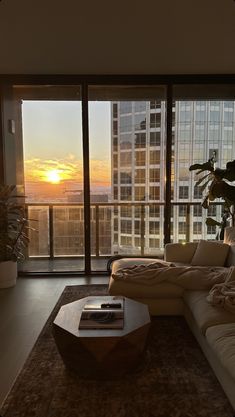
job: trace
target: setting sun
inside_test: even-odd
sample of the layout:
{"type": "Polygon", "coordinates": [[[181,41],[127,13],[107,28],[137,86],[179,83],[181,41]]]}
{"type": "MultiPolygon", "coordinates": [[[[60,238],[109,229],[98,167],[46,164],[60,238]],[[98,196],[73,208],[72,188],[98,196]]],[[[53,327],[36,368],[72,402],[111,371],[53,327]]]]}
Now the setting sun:
{"type": "Polygon", "coordinates": [[[47,181],[51,183],[56,184],[60,183],[61,179],[61,177],[59,171],[55,170],[51,170],[46,173],[46,177],[47,181]]]}

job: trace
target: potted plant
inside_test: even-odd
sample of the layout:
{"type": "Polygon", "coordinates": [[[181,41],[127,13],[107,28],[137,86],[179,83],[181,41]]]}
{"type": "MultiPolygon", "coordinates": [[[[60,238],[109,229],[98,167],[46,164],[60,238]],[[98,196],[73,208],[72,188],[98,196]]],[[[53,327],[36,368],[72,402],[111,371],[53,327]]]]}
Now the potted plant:
{"type": "Polygon", "coordinates": [[[221,223],[211,218],[206,218],[206,224],[211,226],[216,225],[222,228],[219,236],[220,240],[224,238],[224,231],[227,226],[231,226],[234,227],[235,223],[235,186],[230,183],[235,181],[235,160],[227,162],[225,169],[215,168],[216,156],[215,151],[213,155],[206,163],[198,164],[194,164],[189,167],[189,171],[197,170],[196,175],[199,175],[206,171],[210,172],[203,176],[202,174],[194,186],[201,186],[201,191],[205,193],[202,203],[202,208],[208,209],[210,202],[215,200],[217,198],[223,198],[224,202],[224,208],[221,223]]]}
{"type": "Polygon", "coordinates": [[[16,189],[16,185],[0,185],[0,288],[6,288],[15,285],[17,276],[17,261],[24,261],[24,249],[28,246],[29,240],[27,231],[32,228],[28,226],[28,220],[25,216],[25,209],[24,204],[19,204],[19,198],[24,198],[24,196],[17,196],[15,193],[16,189]]]}

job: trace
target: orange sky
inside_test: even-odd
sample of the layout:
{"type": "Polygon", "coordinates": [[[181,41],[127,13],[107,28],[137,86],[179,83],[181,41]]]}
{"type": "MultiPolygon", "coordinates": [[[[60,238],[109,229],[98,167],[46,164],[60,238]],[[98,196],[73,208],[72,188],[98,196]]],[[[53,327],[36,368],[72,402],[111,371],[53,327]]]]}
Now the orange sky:
{"type": "MultiPolygon", "coordinates": [[[[76,159],[74,155],[70,155],[65,159],[61,160],[57,159],[48,159],[43,160],[39,158],[34,158],[25,160],[25,182],[38,182],[47,184],[50,183],[61,183],[59,184],[67,183],[71,181],[80,185],[82,185],[83,172],[83,168],[81,160],[76,159]]],[[[91,186],[110,186],[111,180],[111,169],[110,162],[106,160],[90,160],[90,168],[91,186]]]]}

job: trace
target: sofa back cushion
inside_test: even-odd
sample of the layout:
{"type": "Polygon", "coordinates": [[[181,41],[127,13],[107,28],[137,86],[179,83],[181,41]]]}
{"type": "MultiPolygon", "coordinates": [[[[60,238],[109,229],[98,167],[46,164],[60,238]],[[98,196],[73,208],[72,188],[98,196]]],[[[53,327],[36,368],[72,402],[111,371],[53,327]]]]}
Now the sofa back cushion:
{"type": "Polygon", "coordinates": [[[169,262],[175,262],[181,264],[190,264],[197,247],[198,243],[196,242],[186,242],[185,244],[179,243],[169,243],[165,245],[165,260],[169,262]]]}
{"type": "Polygon", "coordinates": [[[235,266],[235,241],[234,243],[229,245],[229,250],[225,265],[226,266],[230,267],[231,266],[235,266]]]}
{"type": "Polygon", "coordinates": [[[197,248],[192,259],[191,264],[191,265],[210,266],[223,266],[225,265],[229,250],[230,246],[227,244],[219,242],[213,241],[200,240],[198,243],[197,248]]]}

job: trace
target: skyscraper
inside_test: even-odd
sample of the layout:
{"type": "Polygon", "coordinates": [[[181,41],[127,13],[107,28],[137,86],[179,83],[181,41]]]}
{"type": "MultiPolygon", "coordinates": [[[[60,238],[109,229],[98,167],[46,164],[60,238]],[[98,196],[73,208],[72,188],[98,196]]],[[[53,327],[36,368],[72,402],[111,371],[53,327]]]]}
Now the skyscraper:
{"type": "MultiPolygon", "coordinates": [[[[163,249],[164,243],[165,167],[166,139],[166,104],[164,100],[153,100],[149,101],[121,101],[112,103],[112,198],[115,205],[113,220],[113,253],[146,254],[156,254],[157,249],[163,249]]],[[[212,204],[208,211],[201,208],[202,190],[200,186],[195,186],[195,174],[189,172],[189,166],[194,163],[202,163],[214,156],[219,167],[224,167],[227,161],[232,159],[235,154],[234,109],[235,101],[187,101],[183,100],[174,102],[173,113],[172,150],[171,168],[172,174],[172,199],[171,237],[172,241],[197,240],[201,238],[214,239],[217,231],[215,226],[206,226],[205,221],[207,215],[221,221],[221,207],[212,204]]]]}

